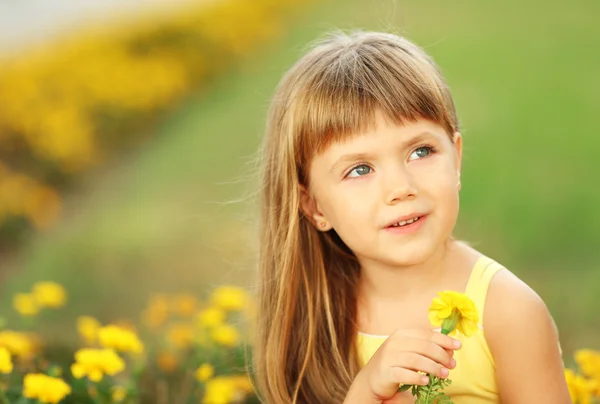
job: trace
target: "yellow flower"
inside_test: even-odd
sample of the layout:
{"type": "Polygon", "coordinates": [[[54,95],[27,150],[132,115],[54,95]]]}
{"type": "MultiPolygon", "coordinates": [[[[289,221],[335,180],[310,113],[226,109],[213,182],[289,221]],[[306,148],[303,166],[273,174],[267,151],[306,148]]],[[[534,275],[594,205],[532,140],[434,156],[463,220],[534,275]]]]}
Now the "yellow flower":
{"type": "Polygon", "coordinates": [[[247,375],[241,375],[237,376],[232,376],[232,379],[238,390],[244,392],[246,395],[251,393],[253,391],[253,387],[252,383],[250,379],[247,375]]]}
{"type": "Polygon", "coordinates": [[[34,284],[32,293],[39,306],[41,307],[58,308],[64,306],[66,299],[66,291],[60,284],[53,282],[48,281],[44,282],[39,282],[34,284]]]}
{"type": "Polygon", "coordinates": [[[600,351],[597,351],[589,349],[582,349],[575,352],[574,356],[577,363],[581,371],[584,375],[588,377],[598,379],[600,382],[600,351]]]}
{"type": "Polygon", "coordinates": [[[139,353],[143,351],[143,345],[137,336],[133,331],[114,325],[109,325],[99,329],[98,334],[98,338],[101,345],[106,348],[112,348],[118,351],[125,352],[139,353]]]}
{"type": "Polygon", "coordinates": [[[588,349],[582,349],[575,352],[575,359],[583,375],[584,375],[591,379],[590,381],[593,394],[600,398],[600,351],[588,349]]]}
{"type": "Polygon", "coordinates": [[[161,352],[157,357],[157,365],[162,371],[166,373],[170,373],[174,371],[177,367],[179,363],[177,356],[171,352],[161,352]]]}
{"type": "Polygon", "coordinates": [[[101,327],[100,322],[94,318],[90,316],[79,316],[77,320],[77,326],[78,332],[85,342],[86,344],[91,345],[95,343],[98,335],[98,332],[101,327]]]}
{"type": "Polygon", "coordinates": [[[76,362],[71,367],[71,371],[74,377],[78,379],[87,376],[91,381],[98,382],[103,379],[104,374],[112,376],[123,371],[125,367],[125,363],[121,357],[112,349],[95,349],[85,348],[75,352],[75,358],[76,362]]]}
{"type": "Polygon", "coordinates": [[[591,382],[580,375],[576,374],[572,369],[565,369],[565,376],[567,384],[573,404],[590,404],[593,386],[591,382]]]}
{"type": "Polygon", "coordinates": [[[28,398],[37,399],[42,403],[50,403],[54,404],[59,402],[67,395],[71,393],[71,387],[61,379],[48,376],[41,373],[35,373],[31,374],[27,374],[24,379],[23,395],[28,398]]]}
{"type": "Polygon", "coordinates": [[[173,302],[173,311],[182,317],[189,317],[196,311],[197,301],[195,297],[187,294],[182,294],[174,297],[173,302]]]}
{"type": "Polygon", "coordinates": [[[194,339],[194,331],[192,327],[188,324],[184,323],[180,323],[172,325],[167,334],[167,339],[177,348],[184,349],[188,347],[193,343],[194,339]]]}
{"type": "Polygon", "coordinates": [[[168,300],[166,296],[161,294],[154,297],[150,302],[148,306],[142,315],[144,323],[151,328],[156,328],[163,324],[167,318],[169,311],[169,307],[168,300]]]}
{"type": "Polygon", "coordinates": [[[229,404],[235,400],[241,398],[242,395],[236,390],[236,385],[233,379],[229,377],[217,377],[207,381],[205,394],[203,399],[203,403],[210,404],[229,404]]]}
{"type": "Polygon", "coordinates": [[[120,402],[124,400],[126,398],[127,394],[127,389],[121,386],[114,386],[112,387],[112,391],[111,398],[112,396],[112,401],[116,402],[120,402]]]}
{"type": "Polygon", "coordinates": [[[24,316],[35,316],[39,311],[39,307],[34,296],[31,294],[20,293],[13,296],[13,306],[18,313],[24,316]]]}
{"type": "Polygon", "coordinates": [[[209,307],[199,312],[197,319],[198,324],[203,327],[209,328],[221,325],[225,321],[226,313],[221,309],[217,307],[209,307]]]}
{"type": "Polygon", "coordinates": [[[0,347],[0,373],[7,374],[11,373],[13,369],[13,364],[11,358],[11,354],[8,349],[4,347],[0,347]]]}
{"type": "Polygon", "coordinates": [[[429,319],[432,325],[442,327],[442,333],[449,335],[454,335],[457,330],[468,337],[474,334],[478,329],[479,315],[476,307],[473,301],[467,295],[453,291],[438,292],[439,296],[434,298],[429,309],[429,319]]]}
{"type": "Polygon", "coordinates": [[[247,304],[248,299],[246,291],[240,287],[228,286],[223,286],[215,289],[213,292],[211,298],[213,304],[225,310],[232,311],[238,311],[243,309],[247,304]]]}
{"type": "Polygon", "coordinates": [[[36,342],[33,336],[23,333],[10,330],[0,331],[0,347],[4,347],[15,356],[26,358],[32,356],[35,352],[37,348],[36,342]]]}
{"type": "Polygon", "coordinates": [[[231,347],[237,345],[239,338],[239,334],[238,330],[234,327],[230,325],[225,324],[220,326],[219,326],[213,330],[211,335],[214,341],[222,345],[231,347]]]}
{"type": "Polygon", "coordinates": [[[204,382],[211,378],[214,374],[214,370],[213,366],[208,363],[204,363],[196,370],[195,375],[196,380],[200,382],[204,382]]]}

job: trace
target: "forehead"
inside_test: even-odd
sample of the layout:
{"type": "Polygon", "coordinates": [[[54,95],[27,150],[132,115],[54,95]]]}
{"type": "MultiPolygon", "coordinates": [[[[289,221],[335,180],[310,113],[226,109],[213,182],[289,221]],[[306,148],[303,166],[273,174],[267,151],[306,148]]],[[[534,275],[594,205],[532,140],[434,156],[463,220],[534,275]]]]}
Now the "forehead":
{"type": "Polygon", "coordinates": [[[450,136],[442,126],[426,119],[419,119],[413,122],[408,122],[401,124],[396,123],[389,119],[381,112],[374,113],[374,124],[366,130],[357,132],[332,141],[315,154],[315,159],[329,158],[333,158],[340,154],[349,153],[371,153],[410,146],[421,141],[451,141],[450,136]]]}

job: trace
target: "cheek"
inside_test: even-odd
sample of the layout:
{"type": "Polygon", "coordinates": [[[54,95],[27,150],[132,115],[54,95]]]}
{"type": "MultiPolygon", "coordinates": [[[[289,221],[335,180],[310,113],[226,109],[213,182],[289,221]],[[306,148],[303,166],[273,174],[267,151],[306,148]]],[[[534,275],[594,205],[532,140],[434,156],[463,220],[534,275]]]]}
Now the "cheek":
{"type": "Polygon", "coordinates": [[[434,191],[433,189],[436,201],[436,210],[443,213],[444,219],[447,219],[452,226],[457,219],[459,207],[459,193],[456,179],[452,178],[448,178],[444,181],[440,181],[434,191]]]}

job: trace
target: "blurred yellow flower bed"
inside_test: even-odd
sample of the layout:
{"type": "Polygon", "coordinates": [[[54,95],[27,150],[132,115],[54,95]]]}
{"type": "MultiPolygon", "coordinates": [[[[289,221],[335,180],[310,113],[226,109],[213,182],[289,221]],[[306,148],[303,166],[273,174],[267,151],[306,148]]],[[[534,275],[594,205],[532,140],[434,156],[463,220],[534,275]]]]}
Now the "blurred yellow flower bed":
{"type": "Polygon", "coordinates": [[[37,228],[49,227],[60,213],[60,199],[56,190],[90,166],[100,163],[115,149],[137,144],[148,131],[158,115],[192,91],[196,91],[242,56],[251,52],[259,44],[281,32],[292,10],[308,2],[295,0],[220,0],[194,2],[174,11],[100,28],[85,28],[59,41],[26,51],[0,63],[0,224],[17,220],[37,228]]]}
{"type": "Polygon", "coordinates": [[[33,286],[31,291],[13,295],[13,306],[22,321],[18,330],[3,324],[0,330],[0,404],[15,403],[158,403],[180,404],[191,403],[258,403],[247,370],[249,341],[243,339],[252,332],[249,328],[254,311],[252,301],[244,289],[232,286],[216,287],[203,303],[190,295],[159,295],[153,296],[137,322],[121,321],[104,325],[94,317],[83,315],[73,321],[73,332],[78,334],[79,346],[62,346],[60,342],[47,340],[36,331],[36,324],[45,311],[58,309],[67,303],[67,293],[61,285],[53,282],[39,282],[33,286]]]}
{"type": "MultiPolygon", "coordinates": [[[[0,404],[17,403],[56,403],[99,404],[118,403],[141,404],[176,404],[199,403],[219,404],[240,403],[258,403],[251,381],[249,368],[252,342],[246,337],[253,334],[251,327],[255,318],[255,303],[243,288],[232,286],[221,286],[213,289],[204,302],[189,294],[170,295],[160,294],[152,297],[137,321],[122,320],[104,325],[93,316],[83,315],[73,321],[72,332],[78,334],[79,346],[62,346],[60,342],[47,340],[35,330],[36,324],[45,311],[58,309],[67,304],[67,293],[61,285],[50,281],[35,283],[30,291],[13,295],[13,307],[20,315],[22,322],[18,328],[9,327],[0,318],[0,404]]],[[[600,350],[582,349],[575,352],[576,369],[565,368],[565,376],[574,404],[600,403],[600,350]]],[[[437,320],[441,312],[460,300],[447,299],[448,307],[440,300],[432,306],[432,314],[437,320]]]]}

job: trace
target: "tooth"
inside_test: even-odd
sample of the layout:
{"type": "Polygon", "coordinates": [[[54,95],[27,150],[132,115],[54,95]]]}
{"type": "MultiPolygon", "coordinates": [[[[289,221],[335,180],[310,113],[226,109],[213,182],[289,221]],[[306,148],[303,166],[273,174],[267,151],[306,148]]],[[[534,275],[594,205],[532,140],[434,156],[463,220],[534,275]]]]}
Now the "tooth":
{"type": "Polygon", "coordinates": [[[398,225],[402,226],[406,224],[408,222],[406,221],[402,221],[398,223],[400,224],[398,225]]]}

